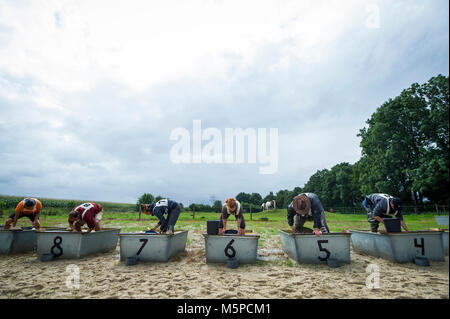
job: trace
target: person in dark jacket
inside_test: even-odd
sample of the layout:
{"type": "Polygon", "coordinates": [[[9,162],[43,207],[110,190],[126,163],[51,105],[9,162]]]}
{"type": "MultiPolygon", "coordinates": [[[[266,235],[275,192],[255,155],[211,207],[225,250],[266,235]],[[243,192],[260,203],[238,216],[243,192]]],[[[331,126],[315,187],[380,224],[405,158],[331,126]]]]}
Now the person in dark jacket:
{"type": "Polygon", "coordinates": [[[296,196],[293,200],[289,205],[287,209],[287,217],[288,223],[291,228],[293,233],[301,231],[305,222],[308,221],[314,221],[314,229],[313,233],[317,236],[319,236],[323,233],[328,233],[330,232],[327,224],[324,209],[317,195],[312,193],[304,193],[296,196]],[[295,224],[293,223],[295,218],[295,224]]]}
{"type": "Polygon", "coordinates": [[[160,233],[174,234],[174,227],[179,217],[181,211],[181,207],[177,202],[167,199],[163,199],[155,203],[149,204],[142,204],[141,209],[145,214],[155,216],[160,220],[157,225],[150,230],[155,231],[160,227],[160,233]],[[163,217],[166,213],[167,218],[163,217]]]}
{"type": "Polygon", "coordinates": [[[379,223],[384,223],[383,218],[391,218],[395,217],[401,220],[401,224],[405,231],[409,231],[403,219],[402,210],[402,202],[400,198],[391,196],[392,195],[378,193],[374,193],[365,197],[364,201],[361,203],[366,210],[368,215],[368,222],[370,223],[372,232],[378,232],[379,223]]]}

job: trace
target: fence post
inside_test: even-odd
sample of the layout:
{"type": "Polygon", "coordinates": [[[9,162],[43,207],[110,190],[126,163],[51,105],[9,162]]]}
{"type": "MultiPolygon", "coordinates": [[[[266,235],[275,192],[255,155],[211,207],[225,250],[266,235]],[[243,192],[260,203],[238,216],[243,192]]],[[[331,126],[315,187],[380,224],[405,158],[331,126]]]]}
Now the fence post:
{"type": "Polygon", "coordinates": [[[250,218],[252,221],[252,206],[250,206],[250,218]]]}
{"type": "Polygon", "coordinates": [[[195,207],[193,207],[193,212],[192,217],[193,215],[193,221],[195,218],[195,207]]]}
{"type": "Polygon", "coordinates": [[[139,221],[141,221],[141,211],[143,210],[139,209],[139,221]]]}

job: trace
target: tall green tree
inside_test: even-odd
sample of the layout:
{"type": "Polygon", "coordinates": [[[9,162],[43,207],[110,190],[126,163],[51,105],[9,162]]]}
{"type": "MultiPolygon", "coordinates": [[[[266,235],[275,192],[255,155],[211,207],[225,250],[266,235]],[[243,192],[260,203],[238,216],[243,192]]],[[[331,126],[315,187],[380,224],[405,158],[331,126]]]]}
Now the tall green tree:
{"type": "Polygon", "coordinates": [[[444,200],[439,194],[438,188],[443,187],[448,192],[448,77],[439,76],[431,79],[428,83],[421,86],[415,83],[396,97],[385,102],[371,117],[367,122],[368,127],[360,130],[362,157],[359,164],[361,189],[363,193],[378,192],[388,193],[401,197],[407,201],[414,201],[416,205],[421,203],[424,194],[435,194],[434,200],[444,200]],[[446,116],[445,120],[441,117],[446,116]]]}

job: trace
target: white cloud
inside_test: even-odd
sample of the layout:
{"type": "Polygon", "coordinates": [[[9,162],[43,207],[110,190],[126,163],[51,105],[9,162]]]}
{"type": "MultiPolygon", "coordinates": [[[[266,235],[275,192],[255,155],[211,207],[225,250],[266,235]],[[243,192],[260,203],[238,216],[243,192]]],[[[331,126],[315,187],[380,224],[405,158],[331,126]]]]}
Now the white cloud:
{"type": "Polygon", "coordinates": [[[128,1],[96,0],[56,1],[0,1],[0,160],[3,169],[0,173],[0,193],[31,194],[54,197],[133,201],[143,192],[165,195],[188,202],[207,200],[213,193],[217,198],[236,195],[240,191],[266,193],[303,185],[316,170],[326,168],[343,161],[355,162],[359,156],[357,133],[371,113],[383,102],[414,82],[426,82],[431,76],[448,71],[448,1],[373,1],[380,9],[380,29],[366,28],[366,1],[323,1],[128,1]],[[178,127],[192,129],[192,119],[201,119],[205,127],[279,128],[279,172],[272,176],[259,176],[258,165],[173,165],[169,158],[171,129],[178,127]],[[222,183],[223,176],[239,176],[233,184],[222,183]],[[33,150],[32,157],[21,150],[33,150]]]}

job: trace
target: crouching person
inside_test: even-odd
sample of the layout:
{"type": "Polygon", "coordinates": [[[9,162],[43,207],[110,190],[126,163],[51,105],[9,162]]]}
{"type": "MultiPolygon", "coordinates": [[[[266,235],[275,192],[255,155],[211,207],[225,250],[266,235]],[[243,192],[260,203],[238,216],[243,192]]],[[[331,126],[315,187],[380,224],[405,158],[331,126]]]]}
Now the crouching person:
{"type": "Polygon", "coordinates": [[[384,223],[383,218],[393,218],[395,217],[399,219],[403,228],[407,232],[409,231],[403,219],[402,210],[402,202],[400,198],[395,197],[385,194],[375,193],[365,197],[364,201],[362,203],[363,207],[366,209],[368,222],[370,223],[372,232],[378,232],[379,223],[384,223]]]}
{"type": "Polygon", "coordinates": [[[102,218],[103,209],[101,205],[94,203],[89,202],[80,205],[74,208],[69,214],[69,218],[68,220],[71,231],[81,232],[81,228],[85,223],[88,227],[88,233],[95,229],[96,232],[101,230],[100,222],[102,218]]]}
{"type": "Polygon", "coordinates": [[[177,202],[170,200],[166,199],[162,199],[156,203],[148,204],[142,204],[141,209],[145,214],[155,216],[160,220],[157,225],[150,230],[155,231],[160,227],[160,233],[166,233],[170,235],[174,233],[174,227],[179,217],[181,211],[181,207],[177,202]],[[166,213],[167,218],[163,217],[166,213]]]}
{"type": "Polygon", "coordinates": [[[233,198],[228,198],[223,206],[220,217],[219,226],[219,235],[225,234],[227,220],[230,215],[234,215],[237,222],[238,231],[238,235],[245,235],[245,222],[243,214],[243,210],[240,202],[233,198]]]}
{"type": "Polygon", "coordinates": [[[304,194],[297,195],[290,204],[287,209],[287,217],[288,223],[291,228],[293,233],[297,232],[301,232],[302,228],[306,221],[313,221],[313,226],[314,228],[313,233],[317,236],[330,232],[327,224],[324,209],[317,195],[312,193],[302,193],[304,194]]]}
{"type": "Polygon", "coordinates": [[[34,198],[25,198],[24,200],[20,201],[18,205],[16,206],[15,213],[8,217],[5,223],[4,228],[5,230],[9,229],[12,223],[15,228],[19,218],[27,217],[31,221],[34,228],[39,230],[40,224],[39,220],[40,212],[42,208],[42,203],[38,200],[34,198]]]}

